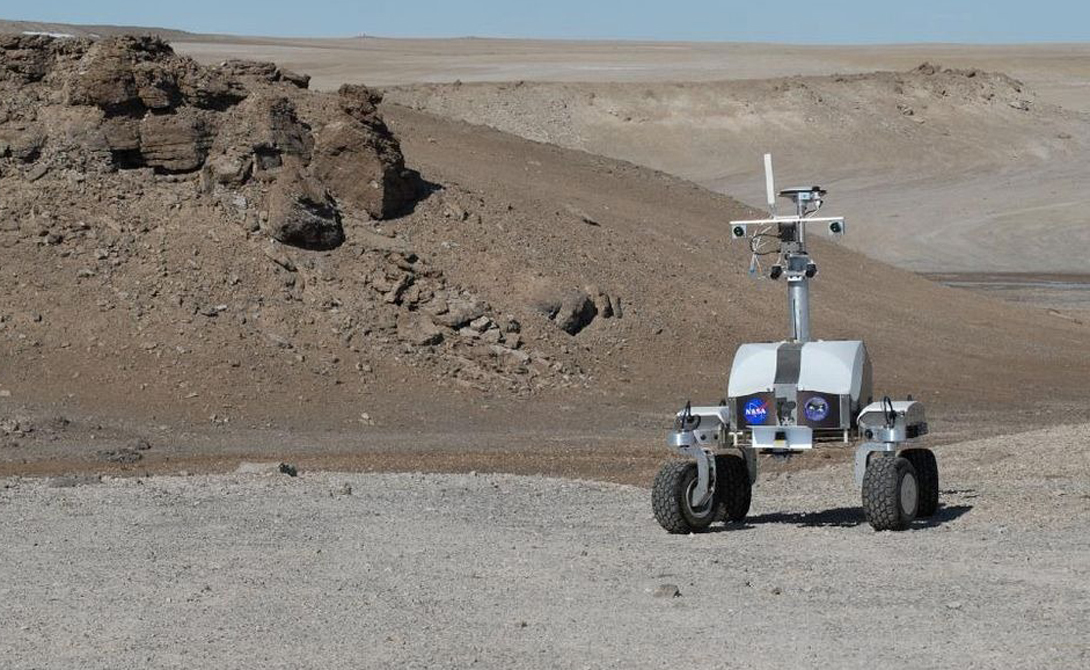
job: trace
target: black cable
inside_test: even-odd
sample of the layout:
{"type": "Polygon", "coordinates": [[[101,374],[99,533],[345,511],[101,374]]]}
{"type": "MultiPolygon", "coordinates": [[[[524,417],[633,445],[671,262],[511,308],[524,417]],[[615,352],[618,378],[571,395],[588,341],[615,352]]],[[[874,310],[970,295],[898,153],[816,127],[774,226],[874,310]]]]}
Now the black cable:
{"type": "Polygon", "coordinates": [[[885,415],[887,427],[891,428],[894,427],[896,419],[896,413],[891,399],[888,395],[883,397],[883,412],[885,415]]]}

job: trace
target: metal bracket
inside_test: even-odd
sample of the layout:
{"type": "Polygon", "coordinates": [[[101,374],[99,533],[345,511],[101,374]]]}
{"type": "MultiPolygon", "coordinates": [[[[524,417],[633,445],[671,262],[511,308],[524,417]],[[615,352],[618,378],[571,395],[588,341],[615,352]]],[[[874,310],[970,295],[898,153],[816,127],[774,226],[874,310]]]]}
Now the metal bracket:
{"type": "Polygon", "coordinates": [[[890,453],[896,453],[899,444],[886,442],[882,443],[867,442],[860,445],[856,448],[854,462],[854,474],[855,482],[858,487],[862,487],[866,469],[870,455],[877,452],[890,453]]]}
{"type": "Polygon", "coordinates": [[[688,429],[671,433],[668,438],[669,444],[681,454],[692,458],[697,463],[698,478],[689,503],[695,508],[701,507],[709,502],[714,492],[712,484],[715,480],[715,459],[710,453],[698,445],[694,433],[688,429]]]}

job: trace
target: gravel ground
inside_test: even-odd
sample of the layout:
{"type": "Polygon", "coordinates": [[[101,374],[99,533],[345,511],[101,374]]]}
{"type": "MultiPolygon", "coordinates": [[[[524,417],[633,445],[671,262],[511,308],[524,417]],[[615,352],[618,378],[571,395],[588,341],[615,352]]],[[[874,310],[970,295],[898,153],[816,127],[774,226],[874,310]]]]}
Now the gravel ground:
{"type": "Polygon", "coordinates": [[[761,479],[748,523],[701,535],[668,536],[651,517],[648,490],[620,485],[504,475],[338,474],[190,476],[102,481],[0,479],[0,665],[6,668],[275,668],[504,667],[554,668],[641,667],[1087,667],[1090,663],[1090,426],[1062,427],[1023,436],[939,447],[944,506],[937,518],[903,533],[874,533],[862,518],[850,473],[843,465],[761,479]],[[680,597],[655,596],[662,585],[677,585],[680,597]]]}

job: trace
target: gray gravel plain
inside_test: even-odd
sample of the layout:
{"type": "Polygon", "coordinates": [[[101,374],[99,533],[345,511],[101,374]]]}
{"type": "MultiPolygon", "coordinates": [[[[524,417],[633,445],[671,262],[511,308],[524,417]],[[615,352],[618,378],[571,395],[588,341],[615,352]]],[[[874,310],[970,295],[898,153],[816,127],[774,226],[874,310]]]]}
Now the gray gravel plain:
{"type": "Polygon", "coordinates": [[[492,474],[443,475],[314,473],[109,479],[101,483],[24,479],[0,480],[0,665],[4,668],[522,668],[833,667],[1090,668],[1090,426],[1071,426],[1007,438],[937,448],[943,475],[943,508],[936,519],[902,533],[874,533],[863,519],[849,469],[841,465],[761,479],[748,523],[697,536],[668,536],[655,525],[645,489],[608,484],[492,474]],[[679,597],[655,596],[662,585],[677,585],[679,597]]]}

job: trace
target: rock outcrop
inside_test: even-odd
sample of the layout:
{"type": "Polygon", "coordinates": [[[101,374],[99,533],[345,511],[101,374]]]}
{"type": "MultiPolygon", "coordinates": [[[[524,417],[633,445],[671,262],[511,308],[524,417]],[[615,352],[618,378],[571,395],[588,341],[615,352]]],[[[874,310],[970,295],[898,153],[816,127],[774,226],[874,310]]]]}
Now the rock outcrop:
{"type": "Polygon", "coordinates": [[[6,98],[0,110],[0,156],[21,164],[42,163],[45,171],[54,166],[93,172],[147,168],[164,175],[199,174],[205,192],[244,189],[252,181],[262,185],[266,215],[260,227],[279,242],[307,249],[330,249],[346,239],[341,222],[346,213],[358,211],[372,218],[388,218],[403,212],[419,194],[417,177],[406,169],[400,147],[375,108],[382,97],[363,86],[344,86],[337,95],[308,92],[309,78],[268,63],[232,60],[211,68],[175,54],[168,44],[155,37],[120,36],[97,41],[29,36],[0,37],[0,85],[6,98]]]}

